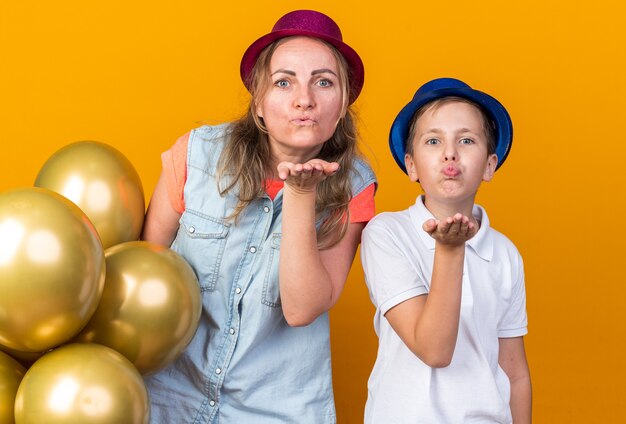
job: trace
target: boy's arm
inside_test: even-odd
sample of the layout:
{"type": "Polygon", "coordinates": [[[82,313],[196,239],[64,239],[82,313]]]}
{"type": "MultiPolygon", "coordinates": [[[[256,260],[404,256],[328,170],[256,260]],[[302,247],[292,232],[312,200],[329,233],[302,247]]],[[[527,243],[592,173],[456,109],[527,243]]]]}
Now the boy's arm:
{"type": "Polygon", "coordinates": [[[436,241],[434,262],[429,294],[415,297],[407,300],[390,309],[385,316],[394,330],[412,352],[426,364],[435,368],[449,366],[454,352],[459,327],[463,267],[465,251],[465,242],[475,234],[477,230],[467,217],[458,214],[440,222],[432,220],[425,222],[424,228],[436,241]]]}
{"type": "Polygon", "coordinates": [[[531,423],[532,417],[532,393],[530,375],[525,352],[523,337],[504,338],[499,338],[499,364],[509,378],[511,386],[511,392],[510,405],[514,424],[526,424],[531,423]]]}

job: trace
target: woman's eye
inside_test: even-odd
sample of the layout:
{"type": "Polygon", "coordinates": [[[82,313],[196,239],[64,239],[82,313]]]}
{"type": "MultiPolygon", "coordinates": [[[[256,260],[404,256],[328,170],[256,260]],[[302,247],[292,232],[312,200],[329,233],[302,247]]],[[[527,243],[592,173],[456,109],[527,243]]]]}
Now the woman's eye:
{"type": "Polygon", "coordinates": [[[332,83],[330,80],[326,79],[322,79],[318,81],[318,85],[322,87],[329,87],[333,84],[332,83]]]}
{"type": "Polygon", "coordinates": [[[279,80],[275,82],[274,85],[281,88],[284,88],[289,86],[289,82],[285,80],[279,80]]]}

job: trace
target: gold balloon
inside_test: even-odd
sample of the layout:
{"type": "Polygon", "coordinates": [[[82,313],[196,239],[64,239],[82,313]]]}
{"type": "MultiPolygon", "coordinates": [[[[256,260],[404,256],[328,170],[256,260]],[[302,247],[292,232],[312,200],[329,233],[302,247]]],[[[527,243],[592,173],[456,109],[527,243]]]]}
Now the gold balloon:
{"type": "Polygon", "coordinates": [[[107,347],[95,344],[69,344],[56,349],[40,358],[26,373],[17,391],[15,403],[15,424],[65,424],[70,423],[93,424],[132,424],[149,422],[149,407],[147,390],[141,376],[133,365],[121,354],[107,347]]]}
{"type": "Polygon", "coordinates": [[[83,212],[74,204],[59,194],[40,188],[28,188],[8,191],[0,194],[0,344],[20,352],[43,352],[72,338],[84,326],[95,311],[103,289],[105,266],[104,252],[96,231],[83,212]]]}
{"type": "Polygon", "coordinates": [[[16,393],[20,383],[26,371],[25,368],[7,354],[0,352],[0,424],[14,424],[14,408],[16,393]]]}
{"type": "Polygon", "coordinates": [[[81,141],[66,146],[55,153],[47,160],[36,178],[35,186],[47,188],[63,195],[72,201],[82,209],[96,227],[105,249],[120,243],[138,239],[142,228],[145,211],[145,203],[143,189],[139,175],[131,163],[121,152],[106,144],[93,141],[81,141]]]}
{"type": "Polygon", "coordinates": [[[14,350],[0,344],[0,351],[4,352],[19,362],[19,363],[27,368],[39,358],[44,355],[47,351],[41,352],[25,352],[14,350]]]}
{"type": "Polygon", "coordinates": [[[75,340],[85,342],[94,342],[108,346],[123,354],[144,374],[152,373],[166,366],[185,350],[198,326],[202,306],[198,282],[192,269],[182,257],[172,250],[149,242],[138,241],[120,244],[106,250],[106,279],[102,299],[93,317],[75,340]]]}

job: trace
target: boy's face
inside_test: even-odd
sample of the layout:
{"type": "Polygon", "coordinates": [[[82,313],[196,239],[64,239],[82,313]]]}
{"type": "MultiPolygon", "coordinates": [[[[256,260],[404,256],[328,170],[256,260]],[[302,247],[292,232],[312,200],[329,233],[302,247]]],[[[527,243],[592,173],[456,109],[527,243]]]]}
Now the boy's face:
{"type": "Polygon", "coordinates": [[[496,154],[488,155],[488,142],[485,132],[483,118],[478,108],[472,104],[454,101],[440,104],[425,111],[418,119],[415,125],[415,134],[412,141],[413,153],[405,155],[405,164],[411,181],[419,181],[429,202],[456,203],[466,201],[473,203],[475,195],[482,181],[491,181],[497,163],[496,154]]]}

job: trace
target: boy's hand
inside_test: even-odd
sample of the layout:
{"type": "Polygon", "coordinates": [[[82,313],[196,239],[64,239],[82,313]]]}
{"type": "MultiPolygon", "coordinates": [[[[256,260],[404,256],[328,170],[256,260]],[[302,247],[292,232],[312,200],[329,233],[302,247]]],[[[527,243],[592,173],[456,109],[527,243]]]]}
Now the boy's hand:
{"type": "Polygon", "coordinates": [[[319,159],[314,159],[302,164],[296,164],[289,162],[281,162],[277,167],[279,178],[285,181],[285,186],[298,193],[304,193],[315,192],[317,184],[329,176],[333,175],[339,170],[339,164],[335,162],[329,162],[319,159]]]}
{"type": "Polygon", "coordinates": [[[474,236],[478,230],[477,225],[464,215],[457,213],[452,217],[448,217],[443,220],[430,219],[424,222],[423,229],[440,244],[451,246],[458,246],[463,244],[474,236]]]}

